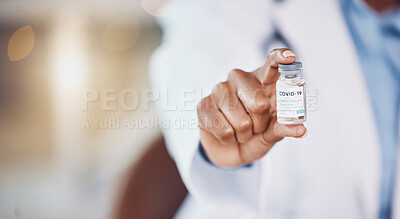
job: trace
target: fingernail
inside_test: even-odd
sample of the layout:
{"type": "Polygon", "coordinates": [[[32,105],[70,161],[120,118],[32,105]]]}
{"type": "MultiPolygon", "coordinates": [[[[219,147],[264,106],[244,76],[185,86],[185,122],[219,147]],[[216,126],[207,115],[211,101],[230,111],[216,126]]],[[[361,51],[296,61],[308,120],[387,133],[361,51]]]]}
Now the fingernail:
{"type": "Polygon", "coordinates": [[[290,50],[285,50],[282,54],[284,58],[291,57],[296,57],[296,55],[290,50]]]}

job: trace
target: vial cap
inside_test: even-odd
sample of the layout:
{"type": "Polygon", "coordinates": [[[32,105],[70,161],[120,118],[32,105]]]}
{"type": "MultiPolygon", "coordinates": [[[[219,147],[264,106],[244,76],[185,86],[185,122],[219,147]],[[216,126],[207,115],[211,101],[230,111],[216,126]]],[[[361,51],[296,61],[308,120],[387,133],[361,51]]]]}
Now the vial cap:
{"type": "Polygon", "coordinates": [[[279,69],[278,67],[279,72],[285,75],[297,74],[298,72],[302,70],[302,63],[300,62],[293,62],[295,63],[287,64],[279,64],[279,69]]]}

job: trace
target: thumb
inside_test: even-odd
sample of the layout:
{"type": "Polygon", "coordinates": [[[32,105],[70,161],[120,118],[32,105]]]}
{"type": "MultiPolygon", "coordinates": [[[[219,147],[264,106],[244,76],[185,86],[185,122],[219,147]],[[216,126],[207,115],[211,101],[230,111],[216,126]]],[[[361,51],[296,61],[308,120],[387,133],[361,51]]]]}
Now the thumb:
{"type": "Polygon", "coordinates": [[[307,131],[306,127],[302,124],[292,125],[279,124],[277,121],[275,116],[274,118],[271,122],[270,126],[268,127],[267,131],[264,132],[262,137],[265,143],[274,144],[279,141],[285,137],[292,137],[299,138],[305,136],[307,131]]]}
{"type": "Polygon", "coordinates": [[[263,133],[257,134],[251,139],[243,145],[240,146],[241,153],[242,157],[245,162],[250,163],[255,160],[259,159],[267,153],[274,145],[285,137],[292,137],[299,138],[305,136],[307,132],[306,128],[303,124],[295,125],[289,125],[279,124],[276,120],[276,116],[273,117],[267,130],[263,133]]]}
{"type": "Polygon", "coordinates": [[[278,80],[280,74],[279,74],[278,70],[279,64],[288,64],[292,63],[296,61],[296,57],[295,53],[291,50],[287,48],[283,48],[279,49],[275,49],[270,52],[264,65],[255,72],[256,79],[257,78],[260,82],[262,85],[274,83],[278,80]]]}

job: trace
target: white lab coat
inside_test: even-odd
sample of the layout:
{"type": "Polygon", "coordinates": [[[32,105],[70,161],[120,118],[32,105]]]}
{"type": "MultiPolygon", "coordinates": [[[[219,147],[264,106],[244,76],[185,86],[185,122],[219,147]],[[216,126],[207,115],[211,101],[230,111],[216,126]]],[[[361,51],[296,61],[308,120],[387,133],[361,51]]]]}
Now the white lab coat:
{"type": "MultiPolygon", "coordinates": [[[[199,132],[196,128],[167,128],[163,130],[169,150],[175,160],[184,182],[191,193],[176,218],[328,218],[337,219],[378,218],[381,165],[380,147],[372,109],[365,82],[351,37],[341,12],[339,0],[287,0],[280,2],[260,0],[247,1],[241,0],[181,0],[170,6],[174,8],[169,16],[159,19],[164,31],[163,43],[151,59],[151,79],[154,86],[160,89],[212,88],[217,83],[226,80],[229,69],[238,68],[250,71],[262,65],[270,49],[280,45],[270,39],[276,27],[303,63],[307,88],[317,89],[317,109],[308,112],[307,135],[304,139],[287,138],[276,144],[270,152],[250,168],[223,170],[206,163],[198,154],[199,132]]],[[[196,110],[165,110],[159,105],[160,116],[171,120],[183,118],[197,119],[196,110]]],[[[394,211],[393,218],[400,218],[400,168],[398,168],[393,207],[394,211]]],[[[169,96],[169,104],[175,104],[179,97],[172,92],[169,96]]]]}

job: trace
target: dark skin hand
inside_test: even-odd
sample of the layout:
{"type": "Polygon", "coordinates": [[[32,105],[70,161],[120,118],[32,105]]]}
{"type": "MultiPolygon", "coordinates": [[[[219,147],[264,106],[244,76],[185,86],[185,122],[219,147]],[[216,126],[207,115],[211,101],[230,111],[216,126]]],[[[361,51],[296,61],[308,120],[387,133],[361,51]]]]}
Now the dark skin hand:
{"type": "Polygon", "coordinates": [[[245,72],[241,70],[234,70],[230,72],[227,81],[220,83],[215,86],[211,95],[202,99],[198,106],[198,116],[200,131],[200,140],[210,161],[219,166],[224,167],[236,167],[251,163],[263,157],[272,147],[277,142],[281,140],[285,137],[303,137],[306,133],[306,129],[303,124],[297,125],[285,125],[277,123],[276,118],[275,91],[276,93],[275,85],[280,75],[278,71],[278,65],[293,63],[296,59],[295,53],[288,49],[279,49],[271,51],[264,65],[258,69],[252,72],[245,72]]]}
{"type": "MultiPolygon", "coordinates": [[[[303,124],[297,125],[285,125],[277,123],[276,118],[275,93],[275,84],[279,77],[278,65],[293,63],[296,59],[295,53],[288,49],[279,49],[271,51],[264,65],[258,69],[252,72],[246,72],[237,69],[230,72],[227,81],[217,84],[214,89],[211,95],[203,99],[198,106],[198,116],[200,131],[200,140],[209,159],[216,165],[223,167],[236,167],[251,163],[261,158],[279,141],[286,137],[293,137],[298,138],[306,135],[306,129],[303,124]]],[[[396,8],[400,5],[398,0],[365,0],[369,7],[379,13],[383,13],[396,8]]]]}

